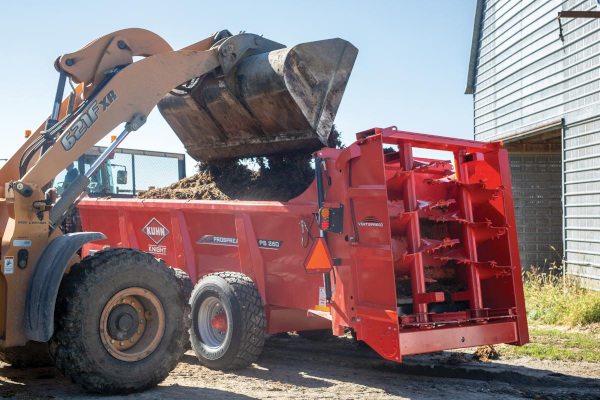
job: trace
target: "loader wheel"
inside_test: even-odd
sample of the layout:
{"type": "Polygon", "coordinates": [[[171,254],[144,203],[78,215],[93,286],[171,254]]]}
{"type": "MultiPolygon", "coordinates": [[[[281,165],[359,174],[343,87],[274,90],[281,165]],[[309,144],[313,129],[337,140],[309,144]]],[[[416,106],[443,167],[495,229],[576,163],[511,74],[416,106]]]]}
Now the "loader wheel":
{"type": "Polygon", "coordinates": [[[231,272],[221,272],[208,275],[198,282],[191,297],[192,315],[192,327],[190,331],[192,346],[201,363],[210,369],[225,370],[240,369],[248,366],[257,359],[263,348],[266,329],[266,320],[264,306],[259,292],[250,278],[243,274],[231,272]]]}
{"type": "Polygon", "coordinates": [[[0,361],[10,364],[16,368],[34,368],[52,366],[53,362],[48,352],[48,344],[46,343],[30,341],[26,345],[4,349],[0,350],[0,361]]]}
{"type": "Polygon", "coordinates": [[[183,354],[189,322],[186,312],[185,294],[173,270],[149,254],[134,249],[110,249],[86,258],[72,267],[61,283],[58,295],[55,316],[55,331],[50,343],[50,353],[58,369],[66,376],[89,391],[105,394],[122,394],[145,390],[164,380],[183,354]]]}
{"type": "Polygon", "coordinates": [[[325,341],[330,339],[334,336],[331,329],[321,329],[318,330],[297,331],[298,335],[303,338],[308,340],[315,341],[325,341]]]}
{"type": "Polygon", "coordinates": [[[176,277],[179,284],[180,288],[185,294],[186,307],[185,314],[189,323],[186,327],[186,343],[184,346],[185,351],[191,350],[191,343],[189,339],[189,334],[188,330],[192,320],[189,320],[189,317],[191,310],[189,303],[190,298],[194,288],[194,284],[186,273],[182,270],[177,268],[173,268],[176,277]]]}

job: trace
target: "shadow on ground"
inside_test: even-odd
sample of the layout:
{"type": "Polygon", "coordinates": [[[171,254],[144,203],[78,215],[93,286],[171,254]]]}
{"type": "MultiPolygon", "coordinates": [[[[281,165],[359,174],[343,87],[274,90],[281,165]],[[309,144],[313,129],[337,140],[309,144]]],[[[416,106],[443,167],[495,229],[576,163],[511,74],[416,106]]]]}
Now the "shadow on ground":
{"type": "MultiPolygon", "coordinates": [[[[359,346],[349,338],[335,338],[325,342],[312,342],[294,335],[286,337],[271,337],[267,339],[263,353],[255,365],[242,370],[226,372],[214,371],[202,367],[192,351],[185,354],[177,368],[161,386],[138,395],[105,397],[112,399],[184,399],[195,398],[228,399],[247,399],[261,397],[364,397],[382,394],[412,398],[442,398],[450,396],[458,398],[478,398],[490,396],[542,398],[596,398],[600,390],[600,379],[586,378],[540,369],[499,362],[489,363],[476,361],[467,356],[454,357],[455,353],[444,352],[425,355],[405,357],[403,364],[384,361],[373,350],[359,346]]],[[[0,370],[0,397],[20,399],[78,398],[87,397],[101,400],[104,396],[87,394],[66,379],[54,367],[23,370],[4,365],[0,370]]]]}

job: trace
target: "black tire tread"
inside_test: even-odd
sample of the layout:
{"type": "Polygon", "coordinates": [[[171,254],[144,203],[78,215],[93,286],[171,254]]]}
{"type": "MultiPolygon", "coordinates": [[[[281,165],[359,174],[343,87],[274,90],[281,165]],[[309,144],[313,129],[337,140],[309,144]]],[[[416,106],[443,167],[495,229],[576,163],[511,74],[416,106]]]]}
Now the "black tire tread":
{"type": "Polygon", "coordinates": [[[257,360],[263,349],[266,331],[266,319],[264,306],[259,292],[253,281],[247,276],[241,273],[233,272],[216,272],[205,276],[215,276],[224,280],[232,289],[240,306],[242,318],[242,328],[241,345],[233,361],[226,370],[232,370],[245,368],[249,366],[257,360]]]}
{"type": "MultiPolygon", "coordinates": [[[[148,273],[158,273],[162,275],[166,286],[170,280],[179,287],[180,283],[174,270],[168,267],[160,260],[160,268],[156,268],[156,259],[151,255],[135,249],[117,248],[101,251],[75,264],[62,280],[57,299],[55,318],[55,331],[50,343],[49,350],[57,368],[68,378],[88,391],[105,394],[123,394],[142,391],[153,387],[165,379],[175,367],[184,352],[183,348],[188,338],[185,333],[189,319],[184,317],[180,327],[181,335],[174,335],[168,346],[171,350],[155,364],[151,374],[143,378],[143,384],[129,376],[123,376],[119,383],[96,372],[95,364],[86,355],[86,350],[76,330],[71,327],[80,326],[85,316],[72,312],[76,304],[85,300],[88,296],[89,287],[103,283],[97,271],[103,268],[113,268],[116,273],[125,260],[131,263],[136,263],[146,268],[148,273]]],[[[184,295],[179,290],[182,309],[186,307],[184,295]]]]}
{"type": "MultiPolygon", "coordinates": [[[[189,318],[191,311],[190,301],[191,295],[194,289],[194,285],[187,273],[180,269],[172,267],[176,278],[180,288],[185,294],[186,307],[185,314],[187,316],[185,319],[186,332],[188,332],[191,327],[191,319],[189,318]]],[[[189,339],[189,335],[186,335],[186,339],[187,341],[184,347],[185,351],[192,349],[191,343],[189,339]]]]}

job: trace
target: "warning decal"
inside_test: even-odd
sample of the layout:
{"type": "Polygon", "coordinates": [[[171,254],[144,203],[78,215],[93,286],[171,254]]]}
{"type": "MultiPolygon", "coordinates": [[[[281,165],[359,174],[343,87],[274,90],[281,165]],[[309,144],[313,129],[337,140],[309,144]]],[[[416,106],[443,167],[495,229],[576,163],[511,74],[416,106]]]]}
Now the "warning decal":
{"type": "Polygon", "coordinates": [[[13,274],[14,272],[14,257],[5,257],[4,264],[4,268],[3,270],[4,274],[13,274]]]}

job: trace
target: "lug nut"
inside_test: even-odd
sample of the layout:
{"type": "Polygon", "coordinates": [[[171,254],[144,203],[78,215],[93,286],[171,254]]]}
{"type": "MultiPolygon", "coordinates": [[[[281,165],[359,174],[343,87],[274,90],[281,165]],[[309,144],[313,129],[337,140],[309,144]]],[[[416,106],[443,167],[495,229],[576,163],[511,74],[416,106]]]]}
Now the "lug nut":
{"type": "Polygon", "coordinates": [[[110,343],[113,344],[114,342],[114,340],[111,340],[110,343]]]}
{"type": "Polygon", "coordinates": [[[122,342],[120,342],[120,346],[123,346],[125,344],[122,342]]]}
{"type": "Polygon", "coordinates": [[[133,342],[133,338],[130,338],[129,341],[132,342],[133,342]]]}

